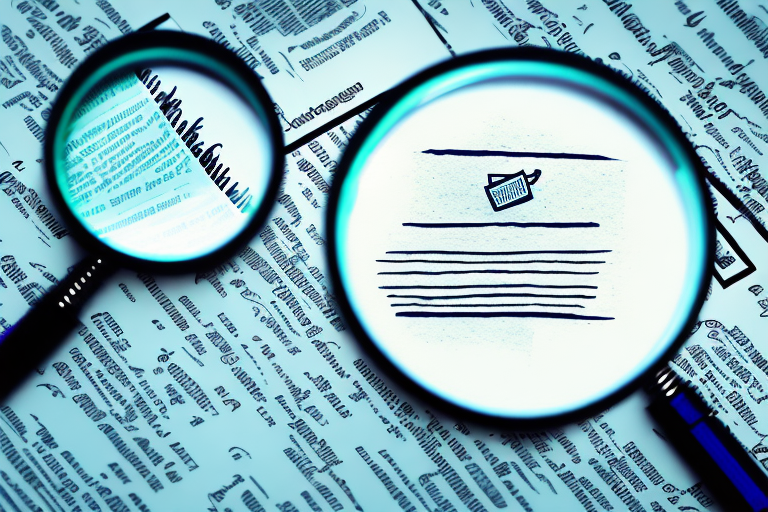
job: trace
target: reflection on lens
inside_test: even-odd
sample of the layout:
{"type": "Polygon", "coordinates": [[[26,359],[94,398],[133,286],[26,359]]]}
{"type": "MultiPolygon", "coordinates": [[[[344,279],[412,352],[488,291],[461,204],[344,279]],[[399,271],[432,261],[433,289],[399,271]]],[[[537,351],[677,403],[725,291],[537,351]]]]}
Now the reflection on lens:
{"type": "Polygon", "coordinates": [[[261,204],[268,187],[274,156],[267,126],[256,111],[233,89],[217,78],[186,66],[167,65],[137,68],[110,74],[73,97],[80,98],[66,111],[56,132],[56,178],[66,203],[85,228],[111,248],[134,257],[154,261],[181,261],[203,256],[219,248],[237,236],[252,220],[261,204]]]}
{"type": "Polygon", "coordinates": [[[406,378],[456,407],[491,416],[531,420],[568,414],[616,394],[641,375],[676,343],[701,302],[707,275],[708,210],[693,158],[670,122],[615,82],[582,69],[581,62],[549,61],[546,52],[533,59],[493,59],[455,62],[410,83],[365,123],[338,173],[330,220],[333,270],[347,313],[377,350],[406,378]]]}

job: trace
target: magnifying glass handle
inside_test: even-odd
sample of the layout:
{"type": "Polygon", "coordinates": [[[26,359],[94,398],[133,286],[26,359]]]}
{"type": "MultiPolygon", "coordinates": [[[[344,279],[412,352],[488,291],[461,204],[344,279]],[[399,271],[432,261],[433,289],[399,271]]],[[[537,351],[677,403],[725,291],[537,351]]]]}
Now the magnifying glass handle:
{"type": "Polygon", "coordinates": [[[30,311],[0,338],[0,404],[23,381],[28,374],[46,360],[66,335],[79,324],[78,314],[85,302],[116,269],[102,258],[95,256],[88,256],[82,261],[53,289],[48,292],[30,311]]]}
{"type": "Polygon", "coordinates": [[[745,449],[692,387],[677,376],[671,368],[665,367],[657,375],[657,382],[648,390],[653,399],[647,409],[664,430],[668,438],[690,465],[702,478],[721,503],[730,510],[768,512],[768,478],[745,449]]]}

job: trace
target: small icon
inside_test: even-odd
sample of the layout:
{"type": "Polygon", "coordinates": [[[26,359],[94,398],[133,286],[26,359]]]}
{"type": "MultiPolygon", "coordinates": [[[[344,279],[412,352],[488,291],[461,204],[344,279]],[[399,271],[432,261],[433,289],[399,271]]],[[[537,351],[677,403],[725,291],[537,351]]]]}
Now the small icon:
{"type": "Polygon", "coordinates": [[[533,199],[533,195],[530,185],[534,185],[541,175],[541,169],[535,169],[530,175],[526,175],[523,170],[514,174],[488,174],[488,185],[484,187],[487,196],[494,211],[500,211],[524,203],[533,199]]]}

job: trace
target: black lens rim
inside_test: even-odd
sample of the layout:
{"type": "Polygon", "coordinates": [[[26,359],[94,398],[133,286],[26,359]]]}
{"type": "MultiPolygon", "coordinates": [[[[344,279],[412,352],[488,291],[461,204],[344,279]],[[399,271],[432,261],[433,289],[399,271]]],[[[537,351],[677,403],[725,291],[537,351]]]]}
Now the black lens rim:
{"type": "Polygon", "coordinates": [[[542,429],[581,420],[597,415],[635,392],[672,359],[684,344],[695,325],[713,276],[715,240],[715,218],[712,201],[705,180],[708,172],[680,127],[668,111],[628,79],[606,66],[595,62],[586,57],[551,49],[528,47],[517,47],[481,51],[458,57],[438,64],[412,77],[387,93],[384,98],[361,124],[351,139],[335,172],[325,221],[327,238],[327,254],[331,284],[342,316],[362,348],[378,367],[408,392],[459,421],[471,421],[481,424],[520,430],[542,429]],[[502,60],[518,60],[553,63],[571,67],[598,76],[629,94],[640,103],[643,108],[665,126],[692,165],[696,188],[701,192],[706,212],[703,220],[705,232],[705,274],[694,299],[694,305],[689,313],[679,334],[664,352],[643,372],[607,396],[583,407],[569,411],[537,417],[505,417],[487,414],[466,408],[447,400],[418,384],[387,358],[370,337],[356,316],[342,283],[336,247],[337,243],[336,219],[341,188],[362,145],[390,109],[407,94],[420,85],[438,76],[463,67],[502,60]]]}
{"type": "MultiPolygon", "coordinates": [[[[162,30],[135,32],[114,40],[99,48],[77,67],[58,93],[46,126],[44,148],[44,166],[48,189],[56,208],[73,237],[90,253],[103,256],[106,260],[123,267],[159,274],[179,274],[208,269],[228,259],[255,237],[263,226],[276,201],[283,176],[285,161],[282,131],[273,107],[274,103],[256,75],[234,52],[206,38],[188,33],[162,30]],[[88,77],[115,59],[140,51],[154,48],[168,48],[204,54],[235,74],[256,98],[264,114],[259,116],[264,120],[274,154],[268,183],[261,203],[248,224],[231,240],[213,251],[201,256],[180,261],[154,261],[125,254],[98,240],[71,211],[57,183],[56,177],[54,151],[55,134],[67,105],[88,77]]],[[[199,71],[227,85],[247,102],[251,103],[242,93],[237,84],[231,83],[202,65],[192,62],[182,62],[185,67],[199,71]]],[[[179,64],[179,59],[161,59],[146,61],[149,65],[166,64],[179,64]]]]}

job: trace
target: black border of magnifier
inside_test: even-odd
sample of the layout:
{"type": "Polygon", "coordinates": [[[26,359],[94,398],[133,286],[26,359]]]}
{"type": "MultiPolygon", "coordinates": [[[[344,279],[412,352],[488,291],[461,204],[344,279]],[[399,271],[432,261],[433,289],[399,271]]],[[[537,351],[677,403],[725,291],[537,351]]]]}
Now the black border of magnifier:
{"type": "MultiPolygon", "coordinates": [[[[329,269],[332,286],[343,317],[362,347],[375,363],[406,390],[425,402],[462,421],[468,420],[507,428],[522,429],[538,429],[584,419],[602,412],[637,390],[678,352],[691,332],[706,297],[714,263],[714,214],[710,194],[705,182],[706,170],[691,144],[685,137],[679,125],[670,114],[629,80],[607,67],[580,56],[564,52],[541,48],[519,47],[515,48],[483,51],[459,57],[439,64],[416,75],[389,92],[364,121],[353,136],[336,171],[329,199],[326,221],[329,269]],[[706,264],[704,281],[700,284],[694,304],[679,335],[664,353],[640,375],[601,400],[576,410],[534,418],[522,417],[504,417],[477,412],[450,402],[416,383],[385,356],[368,335],[355,315],[342,285],[336,252],[336,218],[341,187],[358,152],[372,131],[393,106],[416,87],[437,76],[470,65],[508,60],[546,62],[564,65],[596,75],[630,94],[652,115],[669,130],[674,140],[685,152],[685,156],[693,165],[696,184],[701,191],[706,206],[705,230],[706,264]]],[[[628,112],[621,104],[606,97],[607,101],[623,111],[628,112]]],[[[525,393],[520,389],[509,389],[509,393],[525,393]]],[[[536,386],[538,382],[532,381],[530,386],[536,386]]],[[[567,386],[567,381],[557,384],[567,386]]]]}
{"type": "MultiPolygon", "coordinates": [[[[274,111],[273,102],[256,75],[237,55],[219,44],[200,36],[181,32],[157,30],[133,33],[112,41],[100,48],[77,67],[58,94],[46,127],[44,150],[45,171],[49,190],[57,208],[71,233],[82,246],[93,254],[98,254],[121,266],[155,273],[174,274],[204,270],[224,261],[258,234],[275,202],[283,175],[284,157],[282,131],[274,111]],[[89,76],[114,59],[137,51],[157,48],[178,49],[205,54],[237,75],[262,104],[265,116],[260,116],[266,124],[274,155],[269,182],[260,204],[249,223],[231,240],[217,249],[200,257],[179,261],[154,261],[127,255],[112,248],[97,239],[74,215],[65,201],[55,176],[55,161],[53,151],[55,133],[67,104],[89,76]]],[[[210,69],[195,62],[168,58],[160,58],[143,61],[141,65],[153,65],[174,64],[203,73],[231,88],[247,103],[252,103],[242,95],[239,87],[229,82],[210,69]]]]}

